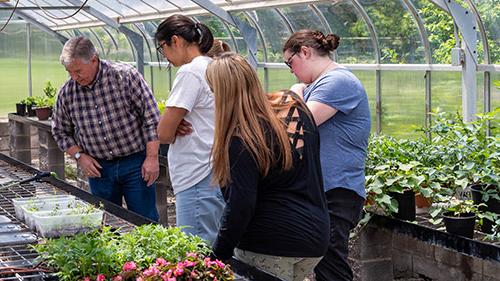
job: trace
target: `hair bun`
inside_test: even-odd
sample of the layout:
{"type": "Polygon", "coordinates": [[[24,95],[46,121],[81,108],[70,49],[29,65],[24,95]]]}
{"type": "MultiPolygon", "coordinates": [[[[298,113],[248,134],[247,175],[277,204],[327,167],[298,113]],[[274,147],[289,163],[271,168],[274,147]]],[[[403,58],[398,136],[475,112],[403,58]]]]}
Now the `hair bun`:
{"type": "Polygon", "coordinates": [[[340,37],[338,35],[334,34],[328,34],[325,38],[326,45],[325,43],[324,48],[330,51],[333,51],[337,49],[339,45],[340,41],[340,37]]]}

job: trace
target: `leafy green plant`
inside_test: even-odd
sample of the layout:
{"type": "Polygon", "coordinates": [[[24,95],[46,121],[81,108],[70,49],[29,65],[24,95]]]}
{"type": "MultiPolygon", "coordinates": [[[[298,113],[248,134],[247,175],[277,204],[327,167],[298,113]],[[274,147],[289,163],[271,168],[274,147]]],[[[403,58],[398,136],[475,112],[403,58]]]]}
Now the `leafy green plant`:
{"type": "Polygon", "coordinates": [[[40,255],[40,259],[44,261],[48,267],[55,269],[57,277],[63,281],[68,281],[81,280],[86,276],[95,276],[100,273],[109,276],[113,276],[118,273],[122,262],[115,253],[114,242],[119,236],[115,233],[111,231],[109,227],[105,227],[100,231],[95,231],[84,234],[80,234],[70,237],[63,237],[56,239],[50,239],[45,242],[33,246],[40,255]]]}
{"type": "Polygon", "coordinates": [[[25,103],[24,104],[33,106],[36,105],[36,97],[32,96],[28,97],[22,100],[21,103],[25,103]]]}
{"type": "Polygon", "coordinates": [[[206,256],[210,253],[210,249],[201,238],[184,234],[179,228],[166,228],[160,225],[144,225],[135,228],[131,232],[123,234],[113,231],[108,226],[99,231],[94,231],[69,237],[63,237],[56,239],[50,239],[43,243],[33,246],[40,255],[40,259],[56,271],[56,275],[63,281],[80,280],[90,276],[95,277],[99,275],[110,277],[115,276],[120,273],[122,265],[129,261],[134,261],[138,268],[146,268],[155,262],[156,258],[161,257],[171,263],[176,263],[186,258],[186,252],[206,256]]]}
{"type": "Polygon", "coordinates": [[[176,261],[182,258],[188,252],[194,252],[206,255],[210,254],[210,249],[202,239],[196,236],[189,236],[185,234],[178,228],[167,228],[157,225],[146,225],[136,228],[128,233],[122,235],[119,246],[116,253],[122,261],[128,261],[132,260],[136,262],[139,267],[145,267],[154,262],[157,257],[162,257],[170,261],[176,261]]]}
{"type": "Polygon", "coordinates": [[[54,87],[50,81],[47,81],[45,84],[43,89],[42,90],[46,97],[49,98],[54,98],[56,96],[57,88],[54,87]]]}
{"type": "Polygon", "coordinates": [[[476,214],[479,212],[479,207],[483,204],[475,205],[472,200],[466,199],[460,199],[456,197],[447,197],[445,196],[440,198],[440,202],[437,202],[432,205],[429,213],[431,217],[430,222],[434,224],[440,224],[442,221],[442,217],[439,216],[450,211],[454,216],[459,217],[465,214],[473,213],[476,214]]]}

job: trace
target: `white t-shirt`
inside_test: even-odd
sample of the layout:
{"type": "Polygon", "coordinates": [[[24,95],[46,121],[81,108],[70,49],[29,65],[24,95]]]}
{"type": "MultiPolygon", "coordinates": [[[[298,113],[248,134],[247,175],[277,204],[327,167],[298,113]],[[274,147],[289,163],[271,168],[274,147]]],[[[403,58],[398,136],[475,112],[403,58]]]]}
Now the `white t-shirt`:
{"type": "Polygon", "coordinates": [[[210,155],[213,143],[214,133],[214,120],[215,116],[214,107],[214,97],[206,81],[205,76],[206,68],[213,59],[203,56],[198,56],[189,63],[180,67],[176,75],[173,85],[171,93],[167,101],[167,107],[185,108],[188,112],[184,119],[192,124],[193,131],[190,135],[182,136],[177,136],[174,143],[170,144],[168,154],[169,171],[174,192],[174,194],[185,190],[195,185],[211,173],[210,155]]]}

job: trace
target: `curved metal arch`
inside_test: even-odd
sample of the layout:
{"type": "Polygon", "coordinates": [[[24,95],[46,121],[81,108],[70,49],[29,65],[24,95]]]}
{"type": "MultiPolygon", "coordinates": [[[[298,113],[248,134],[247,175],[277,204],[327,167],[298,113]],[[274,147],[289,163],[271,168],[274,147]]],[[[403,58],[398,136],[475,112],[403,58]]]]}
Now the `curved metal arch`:
{"type": "Polygon", "coordinates": [[[489,47],[488,40],[484,24],[480,15],[476,7],[472,1],[470,0],[465,0],[469,7],[472,11],[476,19],[476,21],[479,27],[479,31],[482,41],[483,48],[484,62],[486,64],[491,64],[490,53],[489,47]]]}
{"type": "Polygon", "coordinates": [[[102,43],[100,39],[97,35],[93,30],[92,28],[88,28],[88,29],[93,35],[96,39],[99,45],[102,52],[104,53],[104,48],[102,43]]]}
{"type": "Polygon", "coordinates": [[[293,34],[295,30],[294,29],[291,23],[288,19],[279,8],[276,8],[274,9],[277,13],[282,19],[285,23],[286,26],[288,27],[290,34],[293,34]]]}
{"type": "Polygon", "coordinates": [[[333,33],[333,32],[324,15],[320,10],[315,4],[312,4],[308,5],[312,10],[318,17],[325,28],[325,30],[329,33],[333,33]]]}
{"type": "Polygon", "coordinates": [[[229,27],[229,26],[225,21],[221,21],[230,37],[233,42],[234,48],[235,48],[235,52],[239,52],[239,50],[236,39],[233,33],[229,27]]]}
{"type": "Polygon", "coordinates": [[[106,26],[104,26],[102,27],[106,34],[108,34],[108,35],[113,43],[114,47],[115,47],[115,50],[118,50],[118,45],[114,37],[109,31],[110,30],[107,30],[106,26]]]}
{"type": "Polygon", "coordinates": [[[428,64],[432,63],[432,57],[430,43],[428,39],[428,35],[423,20],[417,10],[413,3],[409,0],[401,0],[413,17],[414,18],[418,28],[420,37],[424,46],[425,56],[425,60],[428,64]]]}
{"type": "Polygon", "coordinates": [[[141,27],[140,28],[139,23],[133,23],[132,25],[138,30],[140,34],[144,39],[144,40],[146,43],[149,55],[150,55],[150,61],[152,58],[151,46],[150,44],[145,33],[141,27]]]}
{"type": "Polygon", "coordinates": [[[264,36],[262,31],[260,27],[253,17],[252,17],[248,11],[245,11],[244,13],[254,25],[257,30],[259,36],[261,40],[263,46],[264,58],[264,62],[266,62],[268,61],[267,48],[267,43],[264,36]]]}
{"type": "MultiPolygon", "coordinates": [[[[359,12],[367,27],[369,32],[372,43],[375,53],[375,59],[377,64],[380,64],[381,56],[380,52],[378,36],[374,25],[369,16],[362,6],[359,2],[358,0],[350,0],[350,1],[353,5],[354,8],[359,12]]],[[[333,0],[334,4],[340,3],[333,0]]]]}

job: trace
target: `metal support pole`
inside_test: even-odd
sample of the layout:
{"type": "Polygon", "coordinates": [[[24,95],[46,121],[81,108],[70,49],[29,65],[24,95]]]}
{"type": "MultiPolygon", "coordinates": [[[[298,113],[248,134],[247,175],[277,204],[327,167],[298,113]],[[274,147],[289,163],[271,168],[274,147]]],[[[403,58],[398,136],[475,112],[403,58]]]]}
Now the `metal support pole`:
{"type": "Polygon", "coordinates": [[[376,135],[380,135],[382,128],[381,123],[382,125],[382,106],[381,85],[381,70],[376,70],[376,121],[376,135]]]}
{"type": "MultiPolygon", "coordinates": [[[[431,71],[426,71],[425,76],[425,126],[427,129],[430,128],[431,124],[431,118],[432,104],[431,83],[432,79],[431,78],[431,71]]],[[[430,140],[432,136],[431,136],[430,132],[427,132],[426,135],[429,140],[430,140]]]]}
{"type": "Polygon", "coordinates": [[[31,98],[32,94],[32,52],[31,45],[32,47],[31,40],[31,31],[32,31],[30,22],[26,24],[27,36],[27,55],[28,67],[27,71],[28,77],[28,94],[31,98]]]}

